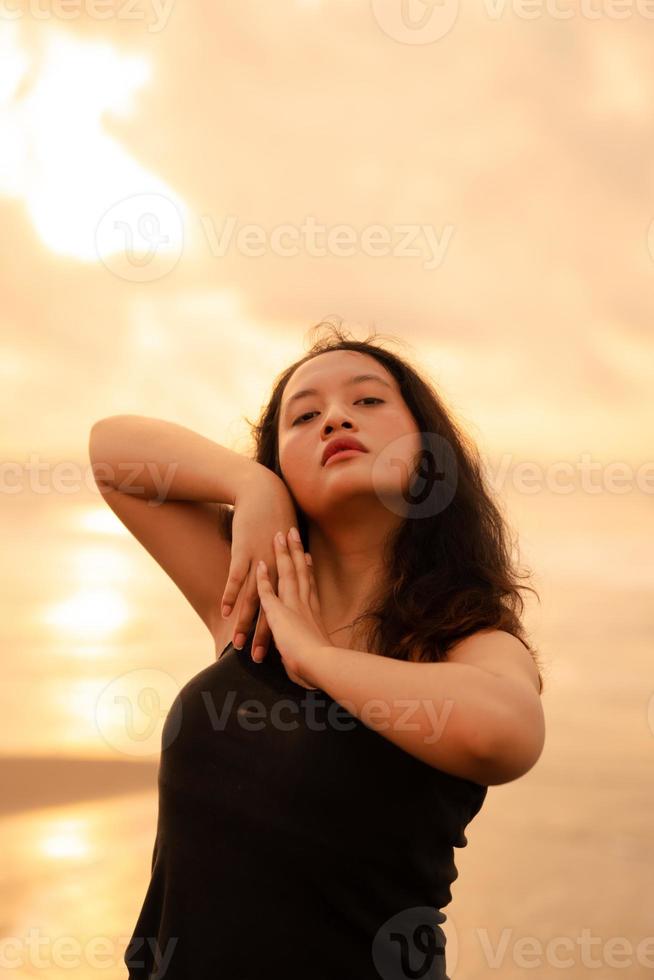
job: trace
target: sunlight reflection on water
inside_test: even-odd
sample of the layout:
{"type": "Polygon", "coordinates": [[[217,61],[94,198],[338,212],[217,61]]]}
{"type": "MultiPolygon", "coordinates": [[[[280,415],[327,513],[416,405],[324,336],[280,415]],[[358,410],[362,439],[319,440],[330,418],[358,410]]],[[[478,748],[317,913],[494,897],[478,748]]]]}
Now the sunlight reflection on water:
{"type": "Polygon", "coordinates": [[[149,792],[61,807],[50,807],[1,819],[0,831],[3,839],[3,865],[1,887],[2,945],[6,967],[12,966],[11,975],[17,978],[40,976],[50,979],[103,977],[113,980],[127,976],[122,957],[147,887],[157,814],[156,794],[149,792]]]}

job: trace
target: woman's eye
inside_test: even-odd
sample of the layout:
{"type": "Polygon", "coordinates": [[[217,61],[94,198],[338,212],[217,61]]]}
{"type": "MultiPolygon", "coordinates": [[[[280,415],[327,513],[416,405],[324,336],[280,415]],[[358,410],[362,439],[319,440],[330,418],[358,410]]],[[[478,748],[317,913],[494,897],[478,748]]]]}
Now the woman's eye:
{"type": "MultiPolygon", "coordinates": [[[[367,397],[358,400],[355,404],[358,404],[358,402],[363,401],[383,403],[383,400],[372,396],[365,396],[367,397]]],[[[307,412],[297,418],[293,423],[293,425],[302,424],[303,420],[308,416],[315,414],[315,412],[307,412]]]]}

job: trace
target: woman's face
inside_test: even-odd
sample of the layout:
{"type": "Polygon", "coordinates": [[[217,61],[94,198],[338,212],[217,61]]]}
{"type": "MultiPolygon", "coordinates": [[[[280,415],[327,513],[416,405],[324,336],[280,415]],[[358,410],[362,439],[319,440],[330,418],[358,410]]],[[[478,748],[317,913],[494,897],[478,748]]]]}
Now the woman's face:
{"type": "Polygon", "coordinates": [[[355,351],[337,350],[323,353],[299,366],[288,381],[282,398],[278,431],[280,468],[284,479],[296,502],[308,517],[315,519],[329,515],[337,516],[339,509],[354,501],[368,505],[391,499],[405,499],[415,455],[420,449],[419,429],[401,395],[396,381],[383,365],[372,356],[355,351]],[[354,437],[368,450],[334,458],[323,465],[323,452],[331,442],[340,437],[354,437]],[[352,380],[361,375],[376,376],[365,379],[352,380]]]}

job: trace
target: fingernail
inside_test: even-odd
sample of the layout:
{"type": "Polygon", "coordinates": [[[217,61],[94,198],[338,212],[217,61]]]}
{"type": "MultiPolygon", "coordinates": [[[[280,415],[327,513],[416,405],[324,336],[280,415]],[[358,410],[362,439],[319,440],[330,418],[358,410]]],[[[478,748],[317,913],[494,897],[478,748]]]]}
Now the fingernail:
{"type": "Polygon", "coordinates": [[[276,539],[279,544],[283,546],[285,544],[285,540],[284,536],[280,530],[276,535],[276,539]]]}
{"type": "Polygon", "coordinates": [[[305,553],[305,556],[307,564],[311,566],[312,564],[312,558],[309,552],[305,553]]]}
{"type": "Polygon", "coordinates": [[[299,532],[297,528],[293,526],[293,527],[290,528],[290,535],[293,541],[300,542],[301,538],[299,532]]]}
{"type": "Polygon", "coordinates": [[[237,633],[234,639],[234,647],[237,649],[242,649],[245,643],[246,639],[246,635],[243,633],[237,633]]]}
{"type": "Polygon", "coordinates": [[[227,618],[230,614],[232,609],[232,605],[224,604],[222,607],[222,614],[224,618],[227,618]]]}
{"type": "Polygon", "coordinates": [[[264,650],[263,646],[257,646],[254,651],[253,656],[253,660],[256,662],[261,662],[263,658],[264,654],[264,650]]]}

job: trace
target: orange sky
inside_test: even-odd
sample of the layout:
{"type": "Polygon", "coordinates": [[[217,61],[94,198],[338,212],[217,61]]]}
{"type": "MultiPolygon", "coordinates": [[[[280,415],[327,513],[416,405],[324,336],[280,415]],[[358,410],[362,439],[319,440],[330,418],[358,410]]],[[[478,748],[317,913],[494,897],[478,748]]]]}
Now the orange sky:
{"type": "MultiPolygon", "coordinates": [[[[0,687],[2,772],[23,772],[15,812],[1,816],[7,900],[0,910],[7,937],[38,927],[52,934],[117,936],[109,980],[124,976],[122,953],[147,885],[156,820],[156,774],[163,717],[181,686],[215,660],[212,637],[182,594],[101,500],[89,471],[88,430],[102,416],[130,412],[176,421],[241,452],[278,371],[303,354],[308,328],[337,314],[361,337],[372,328],[399,338],[481,449],[542,603],[526,595],[525,625],[545,671],[546,750],[525,779],[491,789],[484,814],[471,828],[448,918],[448,951],[460,936],[462,976],[487,976],[479,930],[507,949],[497,980],[525,978],[513,955],[524,937],[539,936],[544,944],[589,928],[609,947],[615,936],[637,941],[651,934],[653,676],[652,672],[654,351],[653,20],[638,0],[483,0],[224,0],[8,0],[0,5],[0,425],[2,483],[0,588],[4,682],[0,687]],[[133,791],[141,778],[151,791],[142,797],[133,791]]],[[[550,961],[538,970],[539,980],[561,975],[550,961]]],[[[72,978],[68,964],[47,976],[72,978]]]]}
{"type": "Polygon", "coordinates": [[[134,412],[172,418],[223,440],[244,434],[239,416],[255,411],[268,394],[271,376],[300,352],[306,328],[331,313],[403,338],[490,450],[540,458],[645,459],[651,444],[652,307],[654,264],[647,237],[654,210],[649,158],[654,80],[649,35],[636,9],[627,19],[541,16],[535,19],[462,9],[448,34],[430,43],[408,43],[388,35],[392,3],[326,2],[139,6],[128,20],[119,3],[108,20],[23,17],[0,22],[1,292],[3,451],[24,460],[27,449],[82,460],[88,424],[105,414],[134,412]],[[311,247],[306,221],[328,228],[344,224],[354,246],[311,247]],[[373,226],[381,226],[389,243],[376,249],[364,243],[373,226]],[[245,237],[248,224],[265,243],[258,251],[245,237]],[[281,226],[295,234],[294,252],[281,226]]]}
{"type": "MultiPolygon", "coordinates": [[[[579,7],[570,19],[491,14],[492,5],[461,9],[449,29],[430,42],[401,26],[395,0],[256,3],[140,6],[130,20],[119,3],[108,19],[22,16],[0,20],[0,282],[2,451],[13,472],[3,509],[3,533],[9,556],[2,589],[12,608],[4,623],[17,686],[50,710],[45,728],[26,723],[20,700],[6,695],[14,727],[8,748],[108,751],[93,727],[92,700],[117,669],[153,657],[182,680],[206,663],[207,646],[188,648],[206,632],[173,585],[108,512],[89,479],[88,432],[94,420],[114,413],[138,413],[180,422],[232,447],[248,450],[248,425],[268,398],[275,374],[303,352],[307,328],[335,313],[362,336],[371,327],[400,338],[476,441],[508,500],[524,554],[545,582],[560,588],[650,588],[652,464],[647,471],[653,426],[651,317],[654,241],[650,154],[654,69],[641,17],[589,19],[579,7]],[[536,493],[516,487],[515,475],[526,461],[536,465],[545,489],[536,493]],[[600,463],[599,492],[584,490],[578,468],[580,460],[600,463]],[[631,466],[626,493],[606,488],[610,464],[631,466]],[[572,471],[572,496],[551,491],[561,466],[572,471]],[[73,466],[73,489],[55,486],[54,466],[73,466]],[[30,478],[45,465],[42,491],[30,478]],[[162,596],[176,599],[161,614],[162,596]]],[[[537,622],[546,630],[554,611],[548,608],[537,622]]]]}

